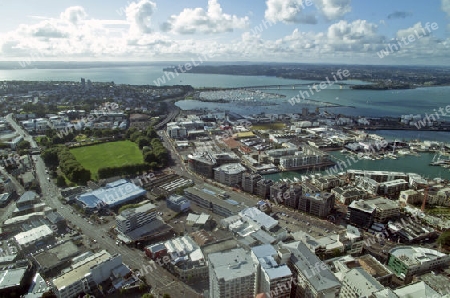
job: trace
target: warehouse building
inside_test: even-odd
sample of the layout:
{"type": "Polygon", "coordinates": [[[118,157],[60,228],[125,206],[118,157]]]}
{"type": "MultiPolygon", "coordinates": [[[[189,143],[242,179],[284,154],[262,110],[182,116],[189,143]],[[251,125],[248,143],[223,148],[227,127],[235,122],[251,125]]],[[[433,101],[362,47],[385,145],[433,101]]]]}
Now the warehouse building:
{"type": "Polygon", "coordinates": [[[90,192],[80,195],[77,199],[85,209],[89,209],[91,210],[98,209],[104,207],[115,207],[131,201],[138,198],[146,195],[146,190],[145,190],[130,182],[124,179],[121,179],[114,182],[106,184],[106,186],[90,192]]]}

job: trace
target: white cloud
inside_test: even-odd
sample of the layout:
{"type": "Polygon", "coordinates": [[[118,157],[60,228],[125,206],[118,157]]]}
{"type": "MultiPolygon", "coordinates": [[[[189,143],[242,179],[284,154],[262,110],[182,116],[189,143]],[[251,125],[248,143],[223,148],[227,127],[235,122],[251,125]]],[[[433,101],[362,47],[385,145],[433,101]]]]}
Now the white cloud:
{"type": "Polygon", "coordinates": [[[142,0],[138,2],[133,2],[129,4],[125,11],[127,19],[130,24],[130,32],[133,34],[137,34],[141,33],[146,34],[152,32],[151,23],[151,18],[156,8],[156,4],[151,1],[147,0],[142,0]]]}
{"type": "Polygon", "coordinates": [[[265,12],[265,18],[270,21],[274,23],[278,22],[291,23],[300,23],[313,24],[317,23],[316,17],[312,15],[305,15],[302,13],[304,9],[306,9],[309,4],[310,7],[313,3],[309,0],[308,1],[302,0],[267,0],[266,4],[267,8],[265,12]]]}
{"type": "Polygon", "coordinates": [[[172,15],[160,28],[164,31],[169,31],[180,34],[190,34],[201,33],[206,34],[231,32],[235,29],[242,29],[247,28],[249,21],[248,16],[240,18],[235,15],[230,15],[223,12],[218,0],[208,0],[208,6],[207,10],[200,8],[191,9],[189,8],[184,9],[179,15],[172,15]]]}
{"type": "Polygon", "coordinates": [[[351,11],[351,0],[314,0],[314,2],[318,8],[327,20],[335,20],[340,18],[351,11]]]}
{"type": "MultiPolygon", "coordinates": [[[[190,60],[206,54],[211,60],[230,61],[246,60],[251,61],[270,61],[352,63],[350,62],[381,63],[376,53],[390,44],[396,43],[400,39],[416,32],[423,32],[425,25],[418,23],[409,28],[399,30],[390,40],[378,33],[378,25],[365,20],[337,21],[321,31],[304,32],[301,28],[292,29],[291,34],[283,35],[275,39],[264,39],[259,34],[243,33],[240,38],[230,34],[200,35],[207,33],[225,33],[236,28],[244,28],[248,23],[248,19],[225,14],[217,1],[210,1],[207,11],[200,8],[186,10],[170,19],[170,33],[196,33],[196,35],[185,35],[181,37],[151,29],[149,18],[153,16],[156,8],[153,2],[144,0],[127,6],[127,20],[93,19],[81,7],[70,7],[54,18],[34,17],[35,24],[21,25],[14,30],[0,35],[0,58],[5,59],[25,59],[38,56],[42,61],[51,60],[73,59],[77,60],[98,58],[104,60],[190,60]]],[[[431,57],[448,61],[449,40],[441,40],[430,34],[390,55],[386,60],[399,58],[409,62],[416,58],[426,61],[431,57]]],[[[288,12],[279,16],[278,22],[287,22],[292,15],[288,12]]],[[[306,9],[317,9],[316,5],[306,9]]]]}
{"type": "Polygon", "coordinates": [[[447,13],[448,16],[450,16],[450,0],[442,0],[441,3],[441,7],[444,12],[447,13]]]}
{"type": "Polygon", "coordinates": [[[338,41],[350,42],[358,40],[373,41],[380,40],[376,33],[378,27],[376,24],[370,23],[365,20],[356,20],[350,23],[346,21],[342,20],[337,23],[331,25],[328,29],[327,36],[332,40],[337,42],[338,41]]]}
{"type": "Polygon", "coordinates": [[[65,21],[66,21],[71,24],[75,25],[79,24],[79,22],[85,19],[86,19],[87,15],[83,7],[79,6],[73,6],[68,8],[63,12],[61,13],[60,18],[65,21]]]}

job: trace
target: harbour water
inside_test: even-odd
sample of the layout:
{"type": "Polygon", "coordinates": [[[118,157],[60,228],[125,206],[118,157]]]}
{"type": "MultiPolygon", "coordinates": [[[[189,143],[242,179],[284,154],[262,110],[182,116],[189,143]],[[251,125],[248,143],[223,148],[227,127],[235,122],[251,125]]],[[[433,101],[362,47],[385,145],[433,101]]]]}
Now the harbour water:
{"type": "MultiPolygon", "coordinates": [[[[192,100],[184,100],[177,103],[180,108],[189,110],[194,109],[225,110],[241,114],[272,113],[301,113],[303,107],[307,107],[313,110],[317,107],[333,113],[340,113],[345,115],[374,117],[393,116],[399,116],[403,114],[429,114],[441,107],[445,108],[449,103],[450,86],[401,90],[374,91],[370,90],[350,90],[347,85],[340,86],[335,84],[305,98],[319,102],[302,103],[291,105],[287,100],[308,89],[308,85],[302,87],[266,90],[260,91],[281,94],[286,98],[279,98],[267,99],[267,105],[260,104],[254,106],[237,102],[225,103],[203,102],[192,100]],[[333,104],[340,105],[340,107],[325,107],[320,102],[327,102],[333,104]]],[[[0,80],[28,80],[79,81],[81,77],[94,81],[109,82],[113,81],[117,84],[154,85],[154,81],[164,76],[163,66],[131,66],[129,67],[83,68],[71,69],[26,69],[0,70],[0,80]]],[[[181,74],[175,78],[166,82],[167,85],[191,85],[196,88],[205,87],[237,87],[271,85],[290,85],[314,82],[259,76],[242,76],[199,74],[181,74]]],[[[429,166],[429,162],[433,159],[433,154],[422,153],[420,157],[414,156],[405,156],[395,160],[362,160],[350,167],[354,169],[379,170],[388,170],[410,172],[415,172],[431,178],[438,177],[450,179],[450,173],[448,169],[429,166]]],[[[389,139],[395,139],[402,140],[415,139],[450,142],[450,132],[404,131],[373,131],[389,139]]],[[[285,172],[267,176],[274,179],[297,177],[302,174],[295,172],[285,172]]],[[[359,81],[353,81],[349,83],[359,84],[364,83],[359,81]]],[[[331,153],[339,158],[339,152],[331,153]]],[[[450,117],[442,117],[442,119],[450,120],[450,117]]]]}
{"type": "MultiPolygon", "coordinates": [[[[375,171],[393,171],[409,173],[416,173],[422,175],[423,177],[432,179],[435,178],[450,179],[450,170],[437,166],[431,166],[429,165],[435,157],[435,153],[422,153],[418,156],[402,156],[395,159],[370,160],[362,159],[354,162],[346,155],[338,151],[335,151],[330,154],[335,157],[334,161],[340,160],[346,162],[347,167],[342,164],[342,170],[340,167],[338,172],[344,172],[349,169],[375,171]]],[[[274,180],[287,179],[294,180],[295,177],[300,179],[302,175],[310,175],[314,173],[320,173],[323,175],[330,173],[334,173],[336,172],[331,170],[325,171],[313,171],[295,171],[283,172],[265,175],[265,178],[274,180]]]]}
{"type": "MultiPolygon", "coordinates": [[[[244,108],[237,103],[214,103],[191,100],[180,101],[176,104],[183,109],[220,109],[240,113],[297,113],[301,112],[303,107],[307,107],[313,110],[318,106],[330,112],[348,115],[377,117],[382,116],[399,116],[403,114],[418,114],[433,113],[433,109],[445,108],[449,104],[448,97],[450,93],[450,86],[399,90],[376,91],[372,90],[353,90],[344,85],[341,90],[339,85],[335,84],[308,96],[306,99],[317,101],[319,104],[313,102],[291,105],[288,100],[303,91],[308,91],[308,85],[300,87],[278,90],[274,89],[262,91],[279,93],[287,97],[268,100],[269,106],[258,105],[250,109],[244,108]],[[325,107],[319,102],[325,102],[337,105],[341,107],[325,107]]],[[[113,81],[118,84],[154,85],[158,78],[164,77],[163,66],[144,66],[62,69],[35,69],[23,68],[8,70],[0,70],[0,80],[28,80],[79,81],[81,77],[94,81],[109,82],[113,81]]],[[[207,87],[224,87],[222,88],[269,85],[287,85],[315,83],[310,81],[294,80],[262,76],[243,76],[181,73],[173,79],[166,81],[166,85],[191,85],[196,88],[207,87]]],[[[361,84],[361,81],[345,81],[346,84],[361,84]]],[[[441,116],[442,119],[450,120],[450,117],[441,116]]]]}

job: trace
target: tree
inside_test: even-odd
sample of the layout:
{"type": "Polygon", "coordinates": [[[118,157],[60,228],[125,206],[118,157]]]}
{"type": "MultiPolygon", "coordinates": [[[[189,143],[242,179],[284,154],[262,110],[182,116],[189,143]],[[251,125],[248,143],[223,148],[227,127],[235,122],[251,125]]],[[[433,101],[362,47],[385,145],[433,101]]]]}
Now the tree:
{"type": "Polygon", "coordinates": [[[144,283],[141,283],[139,286],[139,290],[142,291],[144,291],[147,287],[148,286],[144,283]]]}
{"type": "Polygon", "coordinates": [[[93,135],[95,137],[99,138],[103,136],[102,130],[94,130],[93,135]]]}
{"type": "Polygon", "coordinates": [[[66,187],[67,185],[64,177],[60,175],[58,175],[56,181],[57,186],[60,187],[66,187]]]}
{"type": "Polygon", "coordinates": [[[150,139],[144,136],[141,136],[137,138],[136,142],[141,150],[145,146],[149,146],[150,144],[150,139]]]}
{"type": "Polygon", "coordinates": [[[29,141],[23,140],[19,142],[16,147],[19,154],[21,155],[26,154],[26,153],[31,147],[31,145],[29,141]]]}
{"type": "Polygon", "coordinates": [[[154,298],[155,296],[153,294],[147,293],[143,295],[142,294],[141,298],[154,298]]]}
{"type": "Polygon", "coordinates": [[[157,133],[152,126],[151,126],[147,128],[145,133],[147,137],[151,139],[156,138],[158,138],[158,134],[157,133]]]}
{"type": "Polygon", "coordinates": [[[144,160],[146,163],[150,163],[154,162],[157,163],[157,160],[155,154],[151,151],[149,151],[144,154],[144,160]]]}
{"type": "Polygon", "coordinates": [[[163,293],[163,298],[171,298],[171,296],[169,294],[165,293],[164,295],[163,293]]]}
{"type": "Polygon", "coordinates": [[[125,137],[128,139],[130,139],[130,136],[134,133],[138,131],[139,130],[135,127],[130,127],[125,134],[125,137]]]}
{"type": "Polygon", "coordinates": [[[135,132],[131,134],[129,138],[131,140],[129,141],[136,142],[138,138],[142,136],[142,133],[139,131],[135,131],[135,132]]]}
{"type": "Polygon", "coordinates": [[[50,148],[52,149],[48,149],[42,152],[41,157],[42,157],[45,164],[50,167],[55,168],[57,167],[59,163],[58,152],[57,148],[50,148]]]}
{"type": "Polygon", "coordinates": [[[31,145],[29,141],[24,140],[20,141],[17,145],[17,148],[20,149],[30,149],[31,147],[31,145]]]}
{"type": "Polygon", "coordinates": [[[437,240],[437,244],[446,246],[450,245],[450,230],[446,230],[441,234],[437,240]]]}

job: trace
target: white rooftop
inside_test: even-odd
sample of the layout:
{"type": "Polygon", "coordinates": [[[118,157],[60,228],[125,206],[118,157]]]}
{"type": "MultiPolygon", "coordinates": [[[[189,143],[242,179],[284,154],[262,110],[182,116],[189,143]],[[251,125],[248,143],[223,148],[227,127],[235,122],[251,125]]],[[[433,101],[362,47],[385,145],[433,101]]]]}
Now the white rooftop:
{"type": "Polygon", "coordinates": [[[203,213],[201,215],[197,215],[195,214],[189,213],[187,218],[186,221],[190,222],[190,223],[198,225],[202,225],[206,224],[206,223],[210,217],[210,215],[203,213]]]}
{"type": "Polygon", "coordinates": [[[413,284],[394,290],[394,293],[400,298],[421,297],[442,297],[439,293],[434,290],[424,282],[420,280],[420,282],[413,284]]]}
{"type": "Polygon", "coordinates": [[[351,270],[345,273],[343,280],[347,282],[355,291],[356,289],[360,297],[369,297],[373,293],[384,289],[384,287],[373,277],[362,268],[358,267],[351,270]]]}
{"type": "Polygon", "coordinates": [[[260,226],[264,227],[267,231],[278,225],[278,221],[271,217],[266,214],[255,207],[249,207],[239,212],[240,217],[245,217],[250,219],[255,222],[260,226]]]}
{"type": "Polygon", "coordinates": [[[213,169],[216,171],[221,171],[231,175],[236,174],[242,173],[242,172],[246,171],[246,168],[239,163],[232,163],[228,164],[225,164],[219,167],[213,169]]]}
{"type": "Polygon", "coordinates": [[[52,229],[46,225],[42,225],[42,226],[37,227],[25,232],[23,232],[18,234],[14,237],[16,241],[19,245],[26,245],[26,244],[35,242],[38,240],[51,236],[53,233],[52,229]]]}
{"type": "Polygon", "coordinates": [[[53,280],[53,284],[59,291],[67,286],[71,285],[81,279],[85,276],[91,272],[91,267],[102,263],[106,261],[111,258],[111,255],[105,250],[97,253],[79,262],[74,264],[70,270],[54,279],[53,280]]]}
{"type": "Polygon", "coordinates": [[[447,256],[446,254],[430,249],[420,247],[404,246],[393,248],[389,253],[399,259],[408,266],[413,266],[418,265],[443,257],[447,256]]]}

